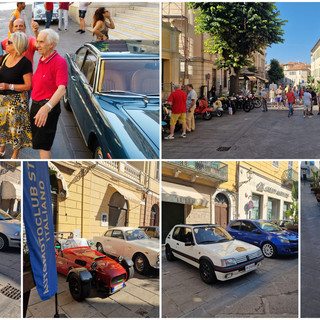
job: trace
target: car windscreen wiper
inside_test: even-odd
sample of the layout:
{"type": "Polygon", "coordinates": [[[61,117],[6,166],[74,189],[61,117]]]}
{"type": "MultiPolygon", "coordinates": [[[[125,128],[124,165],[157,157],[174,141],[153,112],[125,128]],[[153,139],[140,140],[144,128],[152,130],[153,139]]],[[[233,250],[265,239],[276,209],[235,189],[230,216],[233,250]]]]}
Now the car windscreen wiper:
{"type": "Polygon", "coordinates": [[[110,90],[106,92],[110,93],[108,92],[115,93],[121,93],[133,95],[138,96],[145,98],[148,96],[146,95],[137,93],[129,91],[117,90],[110,90]]]}
{"type": "Polygon", "coordinates": [[[198,244],[211,243],[216,243],[216,241],[212,240],[203,240],[205,241],[198,242],[198,244]]]}

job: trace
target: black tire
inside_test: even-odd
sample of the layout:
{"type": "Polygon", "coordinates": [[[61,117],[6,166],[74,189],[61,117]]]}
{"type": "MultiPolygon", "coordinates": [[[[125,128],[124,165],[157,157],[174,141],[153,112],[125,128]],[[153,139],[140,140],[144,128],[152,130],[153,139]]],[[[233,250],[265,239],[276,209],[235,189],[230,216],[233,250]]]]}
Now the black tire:
{"type": "Polygon", "coordinates": [[[4,251],[7,250],[7,249],[9,245],[7,237],[3,234],[0,234],[0,251],[4,251]]]}
{"type": "Polygon", "coordinates": [[[69,281],[69,289],[72,296],[76,301],[81,301],[88,297],[91,289],[91,282],[82,282],[80,278],[77,274],[74,273],[70,276],[69,281]]]}
{"type": "Polygon", "coordinates": [[[277,251],[275,246],[270,242],[266,242],[262,245],[261,249],[263,254],[266,258],[273,258],[277,255],[277,251]]]}
{"type": "Polygon", "coordinates": [[[205,111],[203,114],[203,119],[206,120],[210,120],[212,117],[212,113],[209,111],[205,111]]]}
{"type": "Polygon", "coordinates": [[[137,272],[141,274],[147,274],[149,270],[150,266],[148,260],[142,253],[137,253],[139,254],[136,254],[133,260],[134,262],[134,266],[137,272]]]}
{"type": "Polygon", "coordinates": [[[199,266],[200,276],[203,281],[208,284],[211,284],[217,281],[217,280],[213,266],[208,260],[204,259],[202,259],[199,266]]]}
{"type": "Polygon", "coordinates": [[[254,98],[254,107],[256,108],[260,108],[262,105],[262,101],[260,99],[256,98],[255,100],[254,98]]]}
{"type": "Polygon", "coordinates": [[[99,144],[99,143],[96,139],[96,141],[93,148],[93,158],[96,159],[102,159],[104,158],[103,155],[101,147],[99,144]]]}
{"type": "Polygon", "coordinates": [[[103,247],[101,243],[98,242],[96,245],[96,248],[98,252],[103,253],[104,253],[103,247]]]}
{"type": "Polygon", "coordinates": [[[222,117],[223,113],[222,111],[218,110],[217,109],[216,116],[218,117],[222,117]]]}
{"type": "Polygon", "coordinates": [[[66,92],[62,98],[62,103],[64,107],[67,111],[72,111],[69,101],[67,97],[67,93],[66,92]]]}
{"type": "Polygon", "coordinates": [[[169,245],[167,245],[165,249],[165,252],[167,261],[174,261],[175,259],[175,258],[169,245]]]}
{"type": "Polygon", "coordinates": [[[127,280],[125,281],[129,281],[128,280],[134,277],[134,267],[132,266],[129,267],[128,265],[125,267],[124,267],[127,273],[127,280]]]}
{"type": "Polygon", "coordinates": [[[243,110],[246,112],[250,112],[251,108],[250,109],[250,104],[248,102],[244,102],[246,103],[243,105],[243,110]]]}

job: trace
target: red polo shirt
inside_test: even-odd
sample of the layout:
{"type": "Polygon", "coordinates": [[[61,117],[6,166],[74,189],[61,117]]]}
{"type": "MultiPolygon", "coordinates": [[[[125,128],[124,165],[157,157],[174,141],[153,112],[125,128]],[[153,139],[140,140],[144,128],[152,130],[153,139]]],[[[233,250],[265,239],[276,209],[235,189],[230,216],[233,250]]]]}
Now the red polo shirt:
{"type": "Polygon", "coordinates": [[[54,8],[53,2],[45,2],[45,7],[46,11],[53,11],[53,6],[54,8]]]}
{"type": "Polygon", "coordinates": [[[63,85],[67,87],[68,81],[68,71],[67,64],[66,60],[62,57],[55,51],[52,55],[46,59],[42,61],[42,56],[39,61],[38,66],[32,78],[33,88],[31,96],[32,100],[41,101],[39,100],[50,99],[60,85],[63,85]]]}
{"type": "MultiPolygon", "coordinates": [[[[33,60],[35,51],[37,50],[36,45],[36,41],[35,37],[29,36],[28,35],[29,45],[27,51],[22,54],[31,61],[31,62],[33,66],[33,60]]],[[[1,42],[3,50],[6,50],[7,44],[8,39],[6,39],[1,42]]]]}
{"type": "Polygon", "coordinates": [[[286,94],[288,103],[295,102],[295,96],[293,92],[291,91],[286,94]]]}
{"type": "Polygon", "coordinates": [[[172,113],[176,114],[181,113],[186,113],[186,109],[187,93],[184,91],[180,89],[178,89],[172,92],[167,100],[168,102],[172,102],[172,113]]]}

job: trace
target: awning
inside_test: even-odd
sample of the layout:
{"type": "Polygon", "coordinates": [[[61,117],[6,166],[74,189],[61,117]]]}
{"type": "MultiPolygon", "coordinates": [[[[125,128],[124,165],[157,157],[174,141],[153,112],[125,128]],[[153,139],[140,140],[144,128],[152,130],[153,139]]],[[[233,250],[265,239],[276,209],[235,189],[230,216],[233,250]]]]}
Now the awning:
{"type": "Polygon", "coordinates": [[[131,201],[135,203],[140,204],[142,200],[141,200],[131,191],[119,186],[114,186],[116,185],[109,184],[109,186],[111,186],[115,189],[122,195],[123,195],[126,200],[131,201]]]}
{"type": "Polygon", "coordinates": [[[8,181],[3,181],[2,184],[2,195],[1,193],[2,199],[14,199],[21,200],[21,185],[8,181]]]}
{"type": "Polygon", "coordinates": [[[258,76],[256,76],[256,78],[262,81],[266,82],[270,81],[268,79],[258,76]]]}
{"type": "Polygon", "coordinates": [[[245,76],[247,77],[249,81],[256,81],[257,80],[255,76],[245,76]]]}
{"type": "Polygon", "coordinates": [[[204,207],[208,207],[208,201],[197,191],[194,188],[182,185],[180,185],[163,181],[162,184],[162,201],[193,205],[198,206],[204,207]]]}
{"type": "Polygon", "coordinates": [[[59,187],[59,195],[61,196],[65,196],[65,198],[68,198],[69,196],[68,188],[67,184],[63,175],[60,171],[53,163],[49,161],[48,164],[49,169],[53,171],[56,177],[61,183],[61,184],[59,187]]]}

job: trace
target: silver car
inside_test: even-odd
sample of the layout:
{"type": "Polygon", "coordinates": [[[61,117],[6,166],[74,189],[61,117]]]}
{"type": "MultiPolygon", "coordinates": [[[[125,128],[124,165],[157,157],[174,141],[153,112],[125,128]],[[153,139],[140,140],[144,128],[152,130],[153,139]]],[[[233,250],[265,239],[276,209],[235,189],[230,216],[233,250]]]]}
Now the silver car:
{"type": "Polygon", "coordinates": [[[14,219],[8,214],[2,210],[0,208],[0,251],[4,251],[9,247],[20,247],[21,243],[21,224],[19,220],[14,219]]]}
{"type": "MultiPolygon", "coordinates": [[[[46,21],[46,17],[44,5],[44,2],[33,2],[32,5],[32,17],[35,21],[39,22],[42,21],[46,21]]],[[[53,10],[52,21],[58,21],[59,17],[58,10],[59,6],[58,2],[54,2],[54,6],[53,10]]]]}

